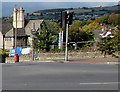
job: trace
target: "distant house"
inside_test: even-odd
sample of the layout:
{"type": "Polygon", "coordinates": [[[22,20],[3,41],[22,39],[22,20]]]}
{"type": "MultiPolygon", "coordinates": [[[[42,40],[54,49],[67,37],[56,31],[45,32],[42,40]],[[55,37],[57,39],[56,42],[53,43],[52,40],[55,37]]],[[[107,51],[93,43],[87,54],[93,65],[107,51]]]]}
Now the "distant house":
{"type": "Polygon", "coordinates": [[[13,16],[13,20],[12,22],[8,21],[3,21],[2,23],[2,27],[0,33],[0,39],[3,39],[1,40],[0,41],[0,48],[11,49],[15,48],[15,31],[18,31],[16,32],[17,36],[16,34],[17,38],[17,41],[16,46],[19,47],[27,47],[27,46],[32,44],[31,38],[32,34],[32,30],[38,30],[39,28],[39,32],[41,30],[40,26],[43,21],[44,20],[33,20],[25,21],[24,16],[24,12],[23,8],[20,8],[19,10],[15,8],[14,7],[13,16]]]}
{"type": "Polygon", "coordinates": [[[42,13],[31,13],[34,15],[40,15],[42,13]]]}
{"type": "Polygon", "coordinates": [[[114,36],[112,32],[112,30],[119,30],[115,27],[108,27],[107,25],[103,25],[101,30],[94,30],[93,32],[95,36],[95,40],[98,41],[99,41],[103,38],[110,37],[110,38],[114,38],[114,36]]]}
{"type": "Polygon", "coordinates": [[[3,47],[3,35],[1,29],[0,31],[0,49],[4,48],[3,47]]]}
{"type": "MultiPolygon", "coordinates": [[[[11,44],[9,43],[11,42],[7,41],[8,37],[5,37],[6,33],[12,28],[12,23],[9,21],[3,21],[2,24],[1,28],[0,26],[1,32],[0,33],[0,37],[2,40],[0,42],[0,48],[5,48],[5,42],[7,44],[11,44]]],[[[12,38],[10,37],[9,37],[10,39],[12,38]]]]}

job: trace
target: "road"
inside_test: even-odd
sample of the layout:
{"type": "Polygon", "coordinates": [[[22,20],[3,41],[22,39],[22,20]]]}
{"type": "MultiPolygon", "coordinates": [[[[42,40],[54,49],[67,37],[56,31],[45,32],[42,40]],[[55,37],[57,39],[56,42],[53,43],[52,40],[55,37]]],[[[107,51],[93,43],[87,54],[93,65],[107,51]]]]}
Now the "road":
{"type": "Polygon", "coordinates": [[[5,90],[117,90],[118,88],[118,66],[116,65],[98,64],[90,64],[72,63],[16,63],[14,64],[2,64],[2,89],[5,90]]]}

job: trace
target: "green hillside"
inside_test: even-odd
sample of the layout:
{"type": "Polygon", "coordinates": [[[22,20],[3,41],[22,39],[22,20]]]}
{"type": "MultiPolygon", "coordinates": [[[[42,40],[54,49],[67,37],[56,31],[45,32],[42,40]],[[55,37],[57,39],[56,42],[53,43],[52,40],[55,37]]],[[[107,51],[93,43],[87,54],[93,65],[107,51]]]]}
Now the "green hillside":
{"type": "Polygon", "coordinates": [[[78,20],[82,21],[91,20],[96,20],[98,18],[103,17],[109,15],[113,13],[120,13],[119,8],[120,10],[120,6],[118,5],[110,7],[96,7],[90,8],[86,7],[78,8],[73,9],[75,8],[66,8],[52,9],[40,10],[36,11],[31,14],[27,14],[26,18],[27,20],[32,19],[40,19],[49,20],[55,22],[60,22],[61,20],[61,12],[69,10],[70,12],[74,12],[74,14],[73,21],[77,21],[78,20]]]}

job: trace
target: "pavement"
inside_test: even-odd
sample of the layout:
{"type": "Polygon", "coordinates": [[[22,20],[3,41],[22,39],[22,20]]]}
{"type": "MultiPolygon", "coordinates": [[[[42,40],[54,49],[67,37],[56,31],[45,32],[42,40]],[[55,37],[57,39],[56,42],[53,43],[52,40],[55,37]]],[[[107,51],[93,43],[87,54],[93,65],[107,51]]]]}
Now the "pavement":
{"type": "MultiPolygon", "coordinates": [[[[119,59],[119,58],[108,57],[106,58],[98,58],[84,59],[67,59],[69,60],[65,62],[64,59],[45,59],[33,60],[35,61],[29,60],[21,59],[18,61],[22,63],[31,62],[52,62],[65,63],[82,63],[95,64],[120,64],[119,59]]],[[[14,61],[14,57],[13,59],[8,61],[7,59],[6,62],[7,63],[16,63],[14,61]]]]}
{"type": "Polygon", "coordinates": [[[76,60],[70,60],[69,63],[91,63],[94,64],[92,63],[97,64],[120,64],[119,59],[117,58],[93,58],[95,59],[90,59],[76,60]]]}
{"type": "Polygon", "coordinates": [[[69,61],[65,62],[64,59],[60,59],[54,60],[51,61],[57,62],[61,62],[61,64],[63,60],[64,63],[82,63],[93,64],[120,64],[119,59],[117,58],[94,58],[92,59],[69,59],[67,60],[69,61]]]}

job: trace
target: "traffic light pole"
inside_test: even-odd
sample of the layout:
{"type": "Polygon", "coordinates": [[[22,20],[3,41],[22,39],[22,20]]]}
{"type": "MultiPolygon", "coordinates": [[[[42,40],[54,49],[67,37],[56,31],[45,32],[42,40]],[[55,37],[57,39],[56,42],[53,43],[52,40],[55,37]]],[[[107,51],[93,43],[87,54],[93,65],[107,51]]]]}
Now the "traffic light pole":
{"type": "Polygon", "coordinates": [[[72,23],[73,12],[71,12],[67,11],[68,12],[64,11],[66,12],[62,12],[61,16],[62,14],[62,18],[61,21],[62,19],[61,24],[62,24],[61,27],[66,30],[66,39],[65,52],[65,61],[68,61],[68,33],[69,25],[73,24],[72,23]]]}
{"type": "Polygon", "coordinates": [[[66,44],[65,57],[65,61],[69,60],[68,59],[68,26],[69,26],[67,22],[66,27],[66,44]]]}
{"type": "Polygon", "coordinates": [[[65,62],[68,61],[68,33],[69,23],[69,19],[68,21],[69,17],[69,11],[67,11],[67,18],[66,31],[66,44],[65,57],[65,62]]]}

